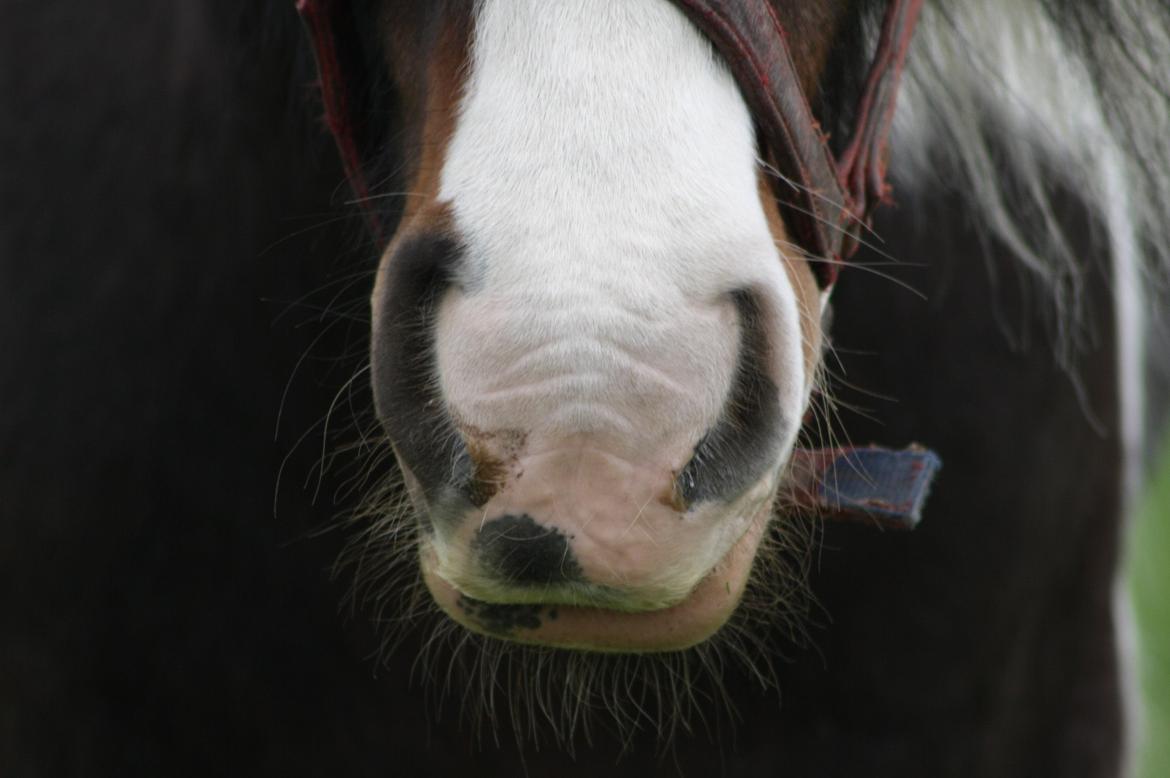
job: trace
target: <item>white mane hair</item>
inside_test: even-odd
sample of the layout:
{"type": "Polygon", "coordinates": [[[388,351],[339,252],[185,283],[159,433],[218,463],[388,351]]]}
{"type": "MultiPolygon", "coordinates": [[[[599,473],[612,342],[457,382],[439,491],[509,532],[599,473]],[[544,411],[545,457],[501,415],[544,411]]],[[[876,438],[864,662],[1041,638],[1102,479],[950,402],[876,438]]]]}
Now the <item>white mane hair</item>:
{"type": "MultiPolygon", "coordinates": [[[[1146,414],[1144,391],[1148,337],[1165,337],[1170,268],[1170,7],[1161,0],[927,0],[908,62],[892,135],[891,168],[897,190],[943,185],[967,198],[981,227],[1010,250],[1052,298],[1056,355],[1079,386],[1075,365],[1078,354],[1097,338],[1081,304],[1087,278],[1094,269],[1086,256],[1101,255],[1100,248],[1074,244],[1067,236],[1068,222],[1054,198],[1079,198],[1093,218],[1111,263],[1122,409],[1122,430],[1130,460],[1141,463],[1146,414]]],[[[1130,496],[1137,491],[1140,467],[1129,474],[1130,496]]]]}
{"type": "Polygon", "coordinates": [[[1135,312],[1147,307],[1134,297],[1153,278],[1163,290],[1170,259],[1170,6],[1158,0],[934,0],[926,4],[909,59],[893,132],[891,168],[900,189],[941,181],[968,198],[984,228],[1001,241],[1052,292],[1059,312],[1058,351],[1066,363],[1084,337],[1079,304],[1088,267],[1082,246],[1070,245],[1053,195],[1080,197],[1104,231],[1112,258],[1118,299],[1135,312]]]}

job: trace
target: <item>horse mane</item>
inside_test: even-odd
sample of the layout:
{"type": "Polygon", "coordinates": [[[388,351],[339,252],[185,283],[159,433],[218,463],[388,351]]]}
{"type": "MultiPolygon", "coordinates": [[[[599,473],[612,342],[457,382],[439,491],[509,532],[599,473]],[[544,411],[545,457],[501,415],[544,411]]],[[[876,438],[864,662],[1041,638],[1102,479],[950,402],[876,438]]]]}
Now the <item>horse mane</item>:
{"type": "Polygon", "coordinates": [[[1070,239],[1066,205],[1071,195],[1091,215],[1116,268],[1130,267],[1139,281],[1157,279],[1163,292],[1170,262],[1170,78],[1170,8],[1153,0],[991,0],[975,3],[956,0],[934,0],[925,7],[899,99],[892,149],[892,172],[901,191],[942,184],[967,200],[981,226],[1011,252],[1052,294],[1058,314],[1058,351],[1067,361],[1085,337],[1080,304],[1091,263],[1085,261],[1085,247],[1070,239]]]}

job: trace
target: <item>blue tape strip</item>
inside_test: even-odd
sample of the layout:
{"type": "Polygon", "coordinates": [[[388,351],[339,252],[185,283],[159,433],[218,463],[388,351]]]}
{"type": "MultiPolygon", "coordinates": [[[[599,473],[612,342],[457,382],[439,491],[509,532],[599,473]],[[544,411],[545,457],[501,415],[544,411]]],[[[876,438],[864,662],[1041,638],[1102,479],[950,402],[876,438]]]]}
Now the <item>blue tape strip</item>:
{"type": "Polygon", "coordinates": [[[934,476],[941,467],[941,459],[932,451],[918,447],[897,451],[875,447],[852,449],[839,455],[821,474],[818,489],[818,500],[829,512],[854,513],[873,518],[881,524],[902,529],[912,529],[920,522],[923,507],[934,476]]]}

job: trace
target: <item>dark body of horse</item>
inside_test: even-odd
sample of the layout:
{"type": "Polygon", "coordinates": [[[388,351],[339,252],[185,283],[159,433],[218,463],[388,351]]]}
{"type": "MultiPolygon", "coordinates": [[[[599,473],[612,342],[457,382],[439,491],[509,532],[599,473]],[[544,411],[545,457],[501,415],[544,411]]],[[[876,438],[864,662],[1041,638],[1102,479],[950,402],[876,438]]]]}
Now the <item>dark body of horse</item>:
{"type": "MultiPolygon", "coordinates": [[[[477,745],[450,705],[438,722],[423,714],[424,679],[410,679],[416,644],[408,642],[375,674],[376,637],[362,619],[337,616],[345,586],[327,575],[342,541],[335,533],[309,538],[336,515],[330,483],[314,508],[299,486],[320,455],[320,438],[294,451],[272,515],[274,475],[298,435],[319,422],[353,367],[309,360],[284,403],[278,441],[271,441],[286,382],[306,349],[327,359],[363,346],[364,328],[326,311],[323,325],[304,328],[301,297],[336,309],[368,295],[369,250],[339,193],[343,177],[328,139],[310,119],[307,60],[291,4],[240,12],[234,3],[9,5],[4,36],[2,268],[0,415],[4,663],[0,667],[0,771],[5,775],[507,775],[644,774],[675,768],[646,731],[621,760],[604,736],[571,759],[556,748],[518,753],[506,725],[477,745]],[[319,289],[356,273],[337,303],[319,289]]],[[[1052,354],[1042,305],[1014,289],[1014,257],[969,230],[960,198],[926,191],[880,217],[890,253],[911,263],[930,245],[929,263],[893,271],[925,294],[925,301],[868,272],[846,272],[835,294],[833,331],[850,383],[898,401],[839,393],[873,410],[871,420],[846,411],[843,424],[854,441],[929,442],[948,463],[921,528],[907,537],[850,526],[826,526],[811,585],[827,614],[808,648],[777,643],[780,697],[730,670],[725,681],[742,719],[714,745],[705,733],[676,735],[673,752],[687,775],[1116,776],[1124,743],[1113,603],[1123,500],[1115,335],[1104,266],[1088,304],[1098,337],[1078,367],[1083,396],[1052,354]]],[[[1065,219],[1090,223],[1071,201],[1065,219]]]]}

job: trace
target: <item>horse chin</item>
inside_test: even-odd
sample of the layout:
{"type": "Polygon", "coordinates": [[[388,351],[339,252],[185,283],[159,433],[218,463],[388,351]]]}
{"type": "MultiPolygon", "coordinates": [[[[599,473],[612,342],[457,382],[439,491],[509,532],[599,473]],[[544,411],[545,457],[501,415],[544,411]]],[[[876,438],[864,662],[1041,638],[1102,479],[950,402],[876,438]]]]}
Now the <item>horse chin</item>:
{"type": "Polygon", "coordinates": [[[691,591],[669,607],[649,610],[619,610],[601,607],[538,603],[497,603],[470,597],[439,574],[437,556],[429,540],[424,540],[420,554],[420,565],[424,581],[436,603],[450,618],[471,631],[491,637],[525,644],[583,651],[615,653],[648,653],[681,651],[706,641],[727,623],[743,596],[771,510],[770,502],[750,522],[742,535],[691,591]]]}

